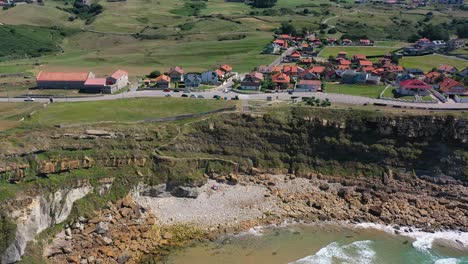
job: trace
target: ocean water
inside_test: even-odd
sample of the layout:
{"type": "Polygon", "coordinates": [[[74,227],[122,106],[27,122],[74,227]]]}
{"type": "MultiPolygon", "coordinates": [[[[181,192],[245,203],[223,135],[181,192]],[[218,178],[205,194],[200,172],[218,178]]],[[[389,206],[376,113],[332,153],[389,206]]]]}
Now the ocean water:
{"type": "Polygon", "coordinates": [[[235,264],[239,263],[254,264],[282,264],[286,263],[297,264],[355,264],[366,264],[370,263],[383,264],[393,264],[397,263],[418,264],[468,264],[468,233],[448,232],[426,233],[415,230],[410,230],[402,235],[396,235],[392,228],[378,225],[366,224],[357,226],[329,224],[311,225],[302,225],[296,224],[288,226],[256,228],[240,235],[224,237],[218,241],[196,244],[184,249],[178,250],[169,256],[166,263],[173,264],[235,264]]]}

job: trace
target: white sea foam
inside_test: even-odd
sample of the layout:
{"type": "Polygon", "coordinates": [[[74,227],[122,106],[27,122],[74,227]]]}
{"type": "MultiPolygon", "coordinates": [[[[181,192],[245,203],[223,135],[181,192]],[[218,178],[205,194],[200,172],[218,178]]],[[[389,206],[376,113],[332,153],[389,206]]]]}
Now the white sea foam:
{"type": "Polygon", "coordinates": [[[459,264],[460,262],[460,261],[454,258],[447,258],[443,259],[440,259],[435,261],[434,264],[459,264]]]}
{"type": "Polygon", "coordinates": [[[331,243],[325,247],[320,249],[316,254],[312,255],[296,261],[291,264],[329,264],[336,263],[337,259],[339,263],[348,264],[352,264],[356,263],[367,264],[373,263],[376,253],[371,247],[372,241],[367,240],[363,241],[357,241],[350,244],[345,245],[341,245],[336,242],[331,243]]]}
{"type": "MultiPolygon", "coordinates": [[[[439,241],[450,242],[451,245],[461,249],[468,249],[468,232],[452,231],[440,231],[432,233],[420,231],[421,230],[413,228],[405,227],[401,227],[399,231],[400,235],[408,237],[414,240],[412,244],[414,248],[423,251],[427,251],[432,248],[434,241],[439,241]]],[[[371,228],[384,231],[391,234],[395,234],[397,230],[390,226],[378,224],[370,223],[361,223],[354,226],[360,228],[371,228]]]]}

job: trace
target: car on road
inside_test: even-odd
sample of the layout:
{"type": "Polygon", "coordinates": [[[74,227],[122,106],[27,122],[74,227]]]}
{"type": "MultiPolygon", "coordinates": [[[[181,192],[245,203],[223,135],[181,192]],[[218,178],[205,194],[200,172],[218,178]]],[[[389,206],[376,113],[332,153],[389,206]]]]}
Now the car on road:
{"type": "Polygon", "coordinates": [[[291,95],[293,94],[293,91],[288,91],[288,94],[291,95]]]}
{"type": "Polygon", "coordinates": [[[36,100],[34,98],[28,97],[23,100],[26,102],[33,102],[36,100]]]}
{"type": "Polygon", "coordinates": [[[206,98],[204,96],[200,95],[198,95],[197,98],[201,99],[206,98]]]}
{"type": "Polygon", "coordinates": [[[182,94],[181,97],[189,98],[187,97],[190,97],[186,94],[182,94]]]}
{"type": "Polygon", "coordinates": [[[176,89],[172,90],[175,92],[180,92],[180,90],[176,89]]]}
{"type": "Polygon", "coordinates": [[[239,100],[239,96],[235,95],[237,96],[231,98],[231,100],[239,100]]]}
{"type": "Polygon", "coordinates": [[[191,96],[190,94],[190,98],[196,98],[196,95],[192,94],[191,96]]]}
{"type": "Polygon", "coordinates": [[[214,95],[213,98],[214,99],[218,99],[218,100],[222,97],[218,95],[214,95]]]}
{"type": "Polygon", "coordinates": [[[162,91],[166,92],[170,92],[172,90],[168,89],[165,89],[162,91]]]}
{"type": "Polygon", "coordinates": [[[165,97],[171,97],[171,94],[165,94],[165,97]]]}

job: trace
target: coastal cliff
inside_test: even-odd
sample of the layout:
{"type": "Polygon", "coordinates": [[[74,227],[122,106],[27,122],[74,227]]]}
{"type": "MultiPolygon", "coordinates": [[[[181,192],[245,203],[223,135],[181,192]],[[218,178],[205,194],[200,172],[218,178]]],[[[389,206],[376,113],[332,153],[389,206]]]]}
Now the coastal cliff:
{"type": "MultiPolygon", "coordinates": [[[[7,240],[1,246],[2,263],[16,262],[27,250],[27,243],[43,231],[56,225],[74,223],[80,214],[92,218],[93,213],[137,190],[143,196],[157,198],[161,196],[198,198],[199,191],[210,179],[227,185],[249,184],[263,186],[262,196],[271,197],[279,218],[310,219],[314,221],[337,220],[369,221],[437,229],[448,228],[466,230],[466,213],[468,201],[463,197],[468,179],[468,119],[446,115],[387,115],[375,112],[313,109],[297,107],[278,110],[259,115],[237,113],[218,115],[185,124],[142,124],[137,127],[120,126],[111,128],[99,127],[100,130],[56,128],[46,133],[36,132],[18,136],[29,144],[13,145],[8,134],[2,138],[7,150],[2,153],[0,166],[1,188],[5,191],[1,230],[7,240]],[[278,175],[288,184],[311,184],[310,188],[293,191],[270,180],[278,175]],[[81,200],[92,206],[82,207],[81,200]],[[34,141],[40,134],[43,140],[34,141]],[[72,212],[77,205],[80,209],[72,212]],[[433,223],[429,227],[424,222],[433,223]],[[441,212],[434,216],[433,211],[441,212]]],[[[268,217],[261,217],[266,221],[273,221],[268,217]]],[[[151,210],[141,205],[143,211],[151,210]]]]}

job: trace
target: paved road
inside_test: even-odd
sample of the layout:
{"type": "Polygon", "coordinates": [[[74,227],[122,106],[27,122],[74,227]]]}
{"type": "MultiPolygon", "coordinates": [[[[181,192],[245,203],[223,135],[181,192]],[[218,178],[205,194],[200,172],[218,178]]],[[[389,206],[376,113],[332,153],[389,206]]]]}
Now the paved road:
{"type": "Polygon", "coordinates": [[[293,52],[295,51],[295,49],[294,47],[290,47],[273,61],[273,62],[269,64],[269,67],[272,68],[278,65],[282,62],[283,58],[289,55],[293,52]]]}
{"type": "MultiPolygon", "coordinates": [[[[197,95],[203,95],[205,99],[212,99],[214,95],[231,98],[237,95],[239,96],[240,100],[267,100],[267,97],[271,97],[280,100],[290,100],[292,96],[301,97],[308,97],[315,96],[315,97],[323,100],[327,98],[332,102],[339,103],[362,105],[366,103],[371,104],[375,103],[408,107],[443,109],[468,109],[468,103],[416,103],[392,101],[379,99],[374,99],[365,97],[340,94],[326,93],[304,92],[297,92],[292,95],[285,92],[279,93],[270,93],[252,94],[248,95],[244,94],[241,95],[233,92],[225,93],[221,91],[208,91],[204,92],[197,92],[191,93],[197,95]]],[[[106,95],[98,97],[66,98],[57,98],[53,100],[59,102],[74,102],[89,101],[112,100],[126,98],[149,97],[162,97],[166,96],[167,92],[159,91],[130,91],[125,93],[114,95],[106,95]]],[[[24,98],[10,98],[10,102],[22,102],[24,98]]],[[[171,97],[181,97],[182,93],[171,92],[171,97]]],[[[48,99],[36,99],[36,102],[48,102],[48,99]]],[[[7,102],[9,98],[0,98],[0,102],[7,102]]]]}

